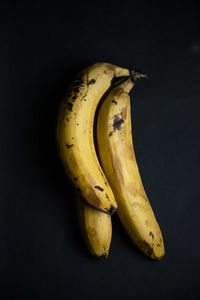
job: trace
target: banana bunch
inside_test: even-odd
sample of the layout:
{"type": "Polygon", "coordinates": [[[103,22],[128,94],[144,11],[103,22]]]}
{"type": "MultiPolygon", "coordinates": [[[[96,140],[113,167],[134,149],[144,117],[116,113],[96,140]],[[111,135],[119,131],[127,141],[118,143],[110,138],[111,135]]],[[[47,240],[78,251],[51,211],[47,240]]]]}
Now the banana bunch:
{"type": "Polygon", "coordinates": [[[133,87],[136,80],[146,76],[145,75],[107,63],[96,63],[81,71],[73,81],[60,107],[57,126],[57,144],[60,157],[67,175],[74,187],[78,219],[81,231],[86,244],[91,254],[100,257],[107,257],[109,252],[112,233],[111,216],[116,210],[125,229],[136,246],[146,255],[153,259],[160,259],[164,254],[164,246],[161,232],[144,189],[137,165],[133,146],[131,120],[131,113],[129,92],[133,87]]]}

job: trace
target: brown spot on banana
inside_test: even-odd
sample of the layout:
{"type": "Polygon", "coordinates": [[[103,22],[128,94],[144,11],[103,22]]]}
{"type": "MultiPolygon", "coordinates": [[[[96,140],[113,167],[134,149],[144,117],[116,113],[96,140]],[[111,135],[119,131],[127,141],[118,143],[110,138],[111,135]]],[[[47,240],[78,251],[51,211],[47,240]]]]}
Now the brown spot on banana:
{"type": "Polygon", "coordinates": [[[153,237],[151,238],[154,239],[154,235],[150,230],[149,235],[149,236],[153,237]]]}
{"type": "Polygon", "coordinates": [[[70,148],[74,146],[74,144],[66,144],[66,148],[70,148]]]}
{"type": "Polygon", "coordinates": [[[116,105],[117,105],[117,101],[113,99],[112,102],[113,103],[116,105]]]}
{"type": "MultiPolygon", "coordinates": [[[[122,110],[122,112],[118,114],[114,115],[114,118],[112,126],[113,127],[113,131],[110,131],[109,135],[110,137],[115,130],[120,130],[122,127],[122,123],[123,125],[125,118],[126,120],[127,114],[127,110],[125,106],[122,110]]],[[[112,102],[114,101],[113,99],[112,102]]]]}
{"type": "Polygon", "coordinates": [[[104,70],[104,74],[108,74],[112,73],[113,75],[114,71],[114,67],[115,69],[114,65],[108,64],[106,66],[106,70],[104,70]]]}
{"type": "Polygon", "coordinates": [[[151,257],[151,256],[153,252],[153,248],[144,240],[142,241],[136,241],[136,243],[141,250],[149,256],[151,257]]]}
{"type": "Polygon", "coordinates": [[[91,79],[88,83],[88,85],[92,85],[95,84],[96,80],[95,79],[91,79]]]}
{"type": "Polygon", "coordinates": [[[114,132],[116,130],[120,130],[122,125],[124,122],[123,118],[120,118],[122,117],[118,115],[120,114],[118,114],[114,116],[113,125],[114,132]]]}
{"type": "Polygon", "coordinates": [[[105,190],[101,187],[97,185],[93,187],[101,191],[103,191],[105,190]]]}
{"type": "Polygon", "coordinates": [[[73,105],[71,102],[67,102],[68,107],[69,111],[72,111],[73,105]]]}

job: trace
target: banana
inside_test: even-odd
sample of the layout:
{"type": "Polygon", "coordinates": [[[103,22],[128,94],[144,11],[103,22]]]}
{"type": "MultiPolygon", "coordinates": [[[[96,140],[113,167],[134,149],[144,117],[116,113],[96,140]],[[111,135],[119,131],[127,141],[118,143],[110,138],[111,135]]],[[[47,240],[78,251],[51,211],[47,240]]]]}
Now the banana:
{"type": "Polygon", "coordinates": [[[117,212],[124,227],[132,240],[142,252],[153,259],[160,259],[164,254],[164,245],[161,231],[144,189],[140,175],[134,151],[132,138],[131,117],[130,98],[128,93],[134,85],[133,81],[142,76],[136,74],[135,79],[130,77],[110,91],[100,107],[97,119],[97,140],[99,156],[102,167],[114,193],[118,206],[117,212]]]}
{"type": "Polygon", "coordinates": [[[96,109],[101,98],[110,86],[114,77],[129,76],[130,74],[129,70],[107,63],[95,63],[82,71],[76,76],[61,105],[58,116],[57,129],[57,142],[59,154],[64,166],[66,172],[71,181],[84,198],[89,204],[97,209],[106,213],[112,215],[117,208],[117,204],[112,191],[107,181],[103,171],[99,163],[94,146],[93,133],[93,128],[95,113],[96,109]]]}
{"type": "Polygon", "coordinates": [[[106,258],[108,257],[111,241],[112,233],[112,229],[111,216],[100,211],[94,208],[85,201],[80,194],[76,193],[76,201],[78,218],[80,230],[87,247],[92,255],[102,258],[106,258]]]}

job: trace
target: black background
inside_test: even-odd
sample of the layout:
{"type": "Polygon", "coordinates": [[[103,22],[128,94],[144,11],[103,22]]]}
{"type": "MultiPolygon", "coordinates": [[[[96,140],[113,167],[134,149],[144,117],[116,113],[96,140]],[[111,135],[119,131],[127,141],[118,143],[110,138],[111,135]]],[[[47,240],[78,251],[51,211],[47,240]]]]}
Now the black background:
{"type": "Polygon", "coordinates": [[[1,2],[1,38],[0,59],[1,63],[0,116],[1,144],[0,149],[1,171],[0,227],[1,299],[164,299],[192,299],[197,297],[200,283],[200,240],[199,236],[200,222],[199,174],[200,162],[199,123],[200,99],[200,27],[198,1],[177,2],[151,1],[102,1],[91,1],[35,1],[1,2]],[[118,220],[117,215],[113,216],[113,236],[109,258],[106,262],[91,258],[81,239],[70,189],[66,184],[65,177],[56,152],[55,141],[55,128],[57,111],[65,90],[73,76],[84,67],[96,61],[107,61],[120,66],[145,70],[149,75],[149,79],[138,83],[131,95],[133,112],[133,131],[136,154],[144,185],[162,230],[165,242],[166,254],[162,261],[158,262],[151,261],[138,252],[130,241],[118,220]]]}

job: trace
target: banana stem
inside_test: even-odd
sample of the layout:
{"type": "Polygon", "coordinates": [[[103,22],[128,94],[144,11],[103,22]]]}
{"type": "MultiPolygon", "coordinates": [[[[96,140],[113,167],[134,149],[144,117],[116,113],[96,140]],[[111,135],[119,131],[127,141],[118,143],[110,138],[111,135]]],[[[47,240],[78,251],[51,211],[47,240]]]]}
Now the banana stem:
{"type": "Polygon", "coordinates": [[[148,78],[147,74],[140,72],[142,71],[129,70],[129,76],[123,76],[118,79],[113,83],[112,84],[111,89],[116,88],[114,87],[122,89],[127,93],[129,93],[131,89],[132,89],[136,81],[142,79],[148,79],[148,78]]]}
{"type": "Polygon", "coordinates": [[[123,77],[121,81],[120,80],[118,84],[117,82],[117,86],[124,90],[127,93],[129,93],[131,89],[132,89],[136,81],[142,79],[146,79],[148,78],[147,74],[140,72],[142,71],[137,71],[131,70],[128,72],[130,72],[130,76],[128,77],[123,77]]]}
{"type": "Polygon", "coordinates": [[[140,71],[130,70],[130,75],[133,82],[136,82],[137,80],[144,79],[148,79],[148,78],[147,74],[143,73],[140,71]]]}

